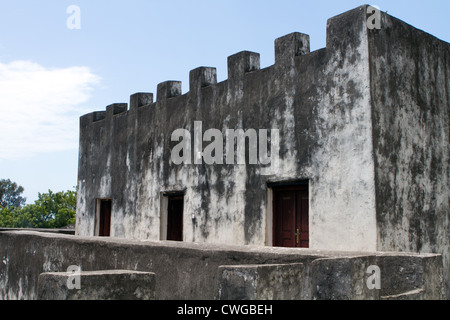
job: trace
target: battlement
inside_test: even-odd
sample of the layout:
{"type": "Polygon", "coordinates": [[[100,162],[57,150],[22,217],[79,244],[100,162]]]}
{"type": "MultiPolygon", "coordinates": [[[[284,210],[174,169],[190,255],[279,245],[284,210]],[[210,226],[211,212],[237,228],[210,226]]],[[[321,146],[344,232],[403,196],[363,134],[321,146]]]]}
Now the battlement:
{"type": "MultiPolygon", "coordinates": [[[[275,62],[274,66],[285,66],[294,63],[296,57],[309,54],[310,52],[310,46],[309,35],[295,32],[275,39],[275,62]]],[[[228,57],[227,61],[228,67],[228,78],[226,81],[234,82],[243,80],[247,73],[256,72],[260,70],[260,54],[248,51],[242,51],[228,57]]],[[[157,85],[157,102],[153,100],[154,93],[135,93],[130,96],[130,110],[180,96],[182,95],[182,81],[163,81],[157,85]]],[[[200,89],[217,84],[217,70],[213,67],[206,67],[202,66],[192,70],[189,73],[189,91],[185,94],[198,94],[200,89]]],[[[105,119],[107,114],[116,115],[128,111],[128,103],[115,103],[106,107],[107,111],[97,111],[87,116],[94,122],[100,121],[105,119]]]]}
{"type": "MultiPolygon", "coordinates": [[[[274,41],[275,59],[274,65],[265,68],[293,66],[296,58],[310,54],[310,39],[309,35],[297,32],[294,32],[278,38],[274,41]]],[[[224,82],[233,82],[242,81],[248,73],[261,71],[260,64],[260,54],[255,52],[247,51],[242,51],[228,57],[227,62],[228,68],[228,78],[224,82]]],[[[153,99],[154,93],[135,93],[130,96],[129,110],[133,110],[140,107],[152,104],[176,97],[182,96],[182,81],[163,81],[157,85],[157,101],[153,99]]],[[[213,67],[206,67],[202,66],[192,70],[189,73],[189,91],[186,95],[199,94],[199,90],[208,86],[217,85],[217,70],[213,67]]],[[[112,115],[116,115],[128,111],[128,105],[124,103],[116,103],[107,107],[112,115]]],[[[101,111],[97,111],[85,116],[95,122],[100,121],[105,119],[108,112],[101,111]]],[[[332,19],[329,19],[328,29],[331,29],[332,19]]],[[[333,42],[327,41],[331,47],[333,42]]],[[[329,35],[327,39],[333,38],[329,35]]],[[[359,7],[360,12],[362,7],[359,7]]]]}
{"type": "MultiPolygon", "coordinates": [[[[223,83],[235,83],[244,80],[247,73],[261,72],[267,69],[287,69],[295,67],[296,61],[312,54],[310,51],[310,39],[309,35],[298,32],[294,32],[278,38],[274,40],[275,64],[264,69],[260,69],[260,54],[255,52],[245,51],[239,52],[228,57],[227,61],[228,77],[223,83]]],[[[367,17],[367,9],[368,5],[364,5],[355,9],[329,19],[327,22],[327,40],[326,48],[317,50],[317,52],[325,51],[332,52],[340,49],[343,45],[357,41],[361,31],[361,27],[365,25],[367,17]]],[[[157,85],[157,98],[154,102],[154,93],[136,93],[130,96],[129,111],[145,106],[150,105],[170,99],[182,96],[182,85],[181,81],[172,81],[163,81],[157,85]]],[[[200,94],[202,88],[218,85],[216,68],[203,66],[189,71],[189,91],[184,95],[190,95],[190,98],[194,98],[200,94]]],[[[128,111],[128,104],[122,103],[110,105],[112,115],[117,115],[122,113],[128,111]]],[[[106,119],[106,114],[102,111],[97,111],[92,114],[85,116],[93,122],[97,122],[106,119]]]]}

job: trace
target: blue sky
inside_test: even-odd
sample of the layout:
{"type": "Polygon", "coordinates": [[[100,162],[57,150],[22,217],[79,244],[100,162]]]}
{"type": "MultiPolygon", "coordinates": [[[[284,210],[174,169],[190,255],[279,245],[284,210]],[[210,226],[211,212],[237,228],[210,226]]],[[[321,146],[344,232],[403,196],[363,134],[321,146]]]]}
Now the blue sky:
{"type": "MultiPolygon", "coordinates": [[[[158,83],[168,80],[182,80],[183,93],[187,92],[189,71],[200,66],[216,67],[219,82],[227,78],[227,57],[242,50],[248,50],[260,53],[262,69],[274,63],[274,39],[295,31],[309,34],[311,38],[311,51],[325,47],[327,19],[361,5],[362,1],[288,0],[266,1],[240,0],[186,0],[182,1],[116,0],[44,0],[12,1],[0,0],[0,179],[11,179],[24,187],[28,203],[33,203],[39,192],[71,190],[77,183],[79,117],[86,113],[103,109],[110,103],[129,102],[129,96],[136,92],[155,92],[158,83]],[[66,10],[71,4],[80,8],[80,29],[69,29],[66,24],[71,15],[66,10]]],[[[445,41],[450,42],[450,0],[422,1],[378,1],[369,3],[394,16],[445,41]]]]}

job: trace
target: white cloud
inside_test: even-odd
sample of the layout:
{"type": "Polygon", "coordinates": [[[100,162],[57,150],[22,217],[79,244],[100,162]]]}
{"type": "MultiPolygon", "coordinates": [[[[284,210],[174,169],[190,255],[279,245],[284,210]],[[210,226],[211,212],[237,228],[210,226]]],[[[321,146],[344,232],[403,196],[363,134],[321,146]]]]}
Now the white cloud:
{"type": "Polygon", "coordinates": [[[28,157],[40,152],[62,151],[78,147],[78,123],[79,116],[90,111],[82,109],[81,105],[88,100],[95,85],[99,84],[100,78],[92,73],[87,67],[73,67],[61,69],[49,69],[31,61],[15,61],[5,64],[0,61],[0,159],[15,159],[28,157]]]}

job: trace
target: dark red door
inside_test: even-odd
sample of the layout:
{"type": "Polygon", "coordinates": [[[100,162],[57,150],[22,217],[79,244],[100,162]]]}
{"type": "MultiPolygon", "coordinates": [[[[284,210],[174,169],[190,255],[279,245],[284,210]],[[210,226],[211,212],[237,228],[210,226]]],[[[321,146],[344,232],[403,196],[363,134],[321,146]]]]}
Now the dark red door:
{"type": "Polygon", "coordinates": [[[110,200],[100,200],[100,215],[99,236],[109,237],[110,235],[111,223],[111,217],[112,201],[110,200]]]}
{"type": "Polygon", "coordinates": [[[308,186],[295,186],[293,187],[286,187],[274,189],[273,196],[273,245],[279,247],[294,247],[309,248],[309,209],[308,186]]]}
{"type": "Polygon", "coordinates": [[[178,241],[183,241],[183,210],[184,196],[178,196],[176,197],[169,197],[168,202],[167,228],[167,240],[178,241]]]}

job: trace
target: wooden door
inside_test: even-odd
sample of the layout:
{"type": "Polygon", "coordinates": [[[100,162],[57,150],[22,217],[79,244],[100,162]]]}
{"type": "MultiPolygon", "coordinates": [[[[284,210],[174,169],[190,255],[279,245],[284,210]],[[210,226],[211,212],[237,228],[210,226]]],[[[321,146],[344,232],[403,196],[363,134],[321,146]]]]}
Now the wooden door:
{"type": "Polygon", "coordinates": [[[99,236],[108,237],[110,236],[111,222],[111,220],[112,200],[100,200],[100,213],[99,220],[100,218],[99,225],[99,236]]]}
{"type": "Polygon", "coordinates": [[[273,245],[279,247],[294,247],[309,248],[309,207],[308,186],[295,186],[293,187],[274,188],[273,195],[273,245]]]}
{"type": "Polygon", "coordinates": [[[167,240],[178,241],[183,241],[183,210],[184,196],[178,196],[176,197],[169,197],[168,202],[167,226],[167,240]]]}

